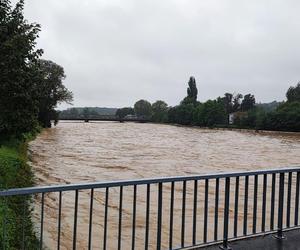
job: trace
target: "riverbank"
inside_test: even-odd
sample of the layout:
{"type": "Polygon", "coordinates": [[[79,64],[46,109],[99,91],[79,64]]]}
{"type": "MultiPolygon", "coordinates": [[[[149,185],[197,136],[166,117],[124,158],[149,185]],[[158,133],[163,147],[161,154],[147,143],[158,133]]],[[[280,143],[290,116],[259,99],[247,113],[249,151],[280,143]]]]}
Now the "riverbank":
{"type": "MultiPolygon", "coordinates": [[[[38,241],[34,233],[33,226],[31,219],[31,197],[25,197],[0,198],[0,241],[4,249],[20,249],[22,248],[21,244],[23,235],[23,227],[24,229],[24,235],[26,235],[25,244],[25,249],[36,249],[38,245],[38,241]]],[[[28,141],[34,137],[30,136],[24,141],[13,139],[0,141],[0,190],[5,189],[25,187],[33,186],[34,182],[33,174],[30,167],[27,163],[28,159],[27,154],[27,149],[28,141]]]]}
{"type": "Polygon", "coordinates": [[[241,128],[233,126],[219,126],[207,127],[203,127],[195,125],[184,125],[173,123],[152,123],[155,124],[166,125],[170,125],[180,127],[186,127],[203,129],[214,130],[228,131],[245,132],[255,133],[266,134],[273,134],[292,135],[299,135],[300,133],[300,132],[294,131],[273,130],[265,130],[250,128],[241,128]]]}

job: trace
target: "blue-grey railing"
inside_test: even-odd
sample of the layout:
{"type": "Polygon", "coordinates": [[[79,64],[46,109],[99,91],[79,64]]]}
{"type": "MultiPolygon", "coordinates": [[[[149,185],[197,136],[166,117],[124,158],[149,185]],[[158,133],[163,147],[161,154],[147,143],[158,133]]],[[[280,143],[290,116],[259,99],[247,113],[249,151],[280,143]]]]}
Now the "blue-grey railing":
{"type": "MultiPolygon", "coordinates": [[[[117,249],[146,249],[178,249],[203,246],[210,244],[221,243],[221,249],[229,249],[228,242],[235,239],[276,232],[276,237],[282,240],[284,230],[298,228],[299,224],[299,199],[300,167],[271,170],[264,170],[243,172],[160,178],[79,184],[13,189],[0,191],[0,201],[16,197],[32,195],[41,197],[39,226],[38,230],[39,240],[39,248],[43,250],[44,238],[45,210],[45,196],[50,193],[58,193],[57,215],[57,229],[56,248],[60,250],[62,233],[61,229],[63,208],[62,197],[65,192],[74,192],[74,213],[72,231],[72,249],[76,249],[78,245],[78,226],[78,215],[80,195],[80,191],[89,190],[89,206],[87,215],[89,219],[87,230],[86,249],[93,249],[93,243],[94,209],[95,195],[98,190],[104,190],[103,234],[100,239],[102,243],[95,249],[108,249],[107,236],[109,232],[109,214],[110,206],[109,202],[110,190],[114,188],[118,193],[118,226],[116,232],[110,232],[114,235],[117,242],[117,249]],[[131,219],[131,245],[122,244],[124,201],[124,188],[132,188],[131,198],[132,202],[130,215],[131,219]],[[137,203],[142,203],[146,206],[143,213],[144,228],[143,239],[136,237],[137,221],[137,203]],[[150,226],[152,222],[155,217],[155,233],[150,235],[150,226]],[[175,220],[182,225],[178,228],[174,228],[175,220]],[[156,205],[155,212],[151,211],[152,202],[156,205]],[[174,208],[180,202],[180,212],[174,208]],[[180,236],[175,239],[174,234],[179,231],[180,236]],[[138,199],[140,194],[146,199],[138,199]]],[[[8,219],[4,217],[2,222],[3,241],[6,241],[6,228],[8,219]]],[[[22,242],[22,247],[26,250],[26,245],[22,242]]],[[[24,234],[22,240],[27,239],[24,234]]]]}

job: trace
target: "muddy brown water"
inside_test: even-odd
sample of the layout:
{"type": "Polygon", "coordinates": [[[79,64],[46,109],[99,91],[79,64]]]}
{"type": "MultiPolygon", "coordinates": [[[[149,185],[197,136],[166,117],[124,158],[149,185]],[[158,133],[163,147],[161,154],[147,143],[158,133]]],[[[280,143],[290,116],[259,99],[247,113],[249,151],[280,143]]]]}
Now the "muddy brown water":
{"type": "MultiPolygon", "coordinates": [[[[56,127],[44,130],[29,146],[32,164],[38,185],[47,185],[77,183],[170,176],[203,174],[299,166],[300,162],[300,134],[292,133],[259,133],[243,131],[214,130],[153,124],[102,122],[88,123],[62,122],[56,127]]],[[[45,209],[44,244],[50,249],[56,249],[57,243],[58,193],[45,194],[45,209]]],[[[61,249],[72,249],[74,208],[74,192],[63,192],[61,236],[61,249]]],[[[103,249],[105,190],[95,190],[93,216],[92,249],[103,249]]],[[[79,191],[77,249],[87,249],[90,196],[90,190],[79,191]]],[[[110,188],[109,195],[107,249],[117,249],[119,205],[119,188],[110,188]]],[[[122,227],[122,249],[131,249],[133,187],[126,187],[123,192],[122,227]]],[[[146,186],[138,186],[137,193],[137,206],[135,243],[136,249],[143,249],[145,238],[145,220],[146,186]]],[[[175,189],[173,246],[181,246],[182,183],[175,183],[175,189]]],[[[162,248],[168,249],[169,236],[170,184],[164,184],[163,189],[162,248]]],[[[157,199],[157,185],[152,185],[150,200],[149,249],[155,249],[156,243],[157,199]]],[[[185,244],[190,245],[192,238],[193,193],[194,182],[188,182],[186,195],[185,244]]],[[[197,202],[197,242],[203,242],[203,223],[204,183],[198,182],[198,188],[199,198],[197,202]]],[[[215,180],[209,182],[208,203],[208,241],[213,239],[215,180]]],[[[252,180],[250,177],[248,226],[251,231],[253,200],[251,194],[253,194],[252,180]]],[[[38,219],[40,215],[40,199],[37,195],[34,213],[38,232],[38,219]]],[[[239,205],[241,212],[243,208],[243,179],[240,183],[241,201],[239,205]]],[[[221,180],[220,204],[224,203],[222,192],[225,183],[221,180]]],[[[242,227],[243,214],[239,212],[239,233],[242,227]]],[[[222,215],[220,217],[218,236],[221,237],[222,215]]],[[[232,229],[233,206],[230,210],[230,226],[232,229]]],[[[261,204],[258,202],[258,220],[261,213],[261,204]]],[[[267,204],[267,222],[270,208],[267,204]]],[[[219,215],[223,212],[222,206],[219,207],[219,215]]],[[[259,188],[258,201],[262,195],[259,188]]],[[[233,191],[235,182],[230,183],[233,191]]],[[[233,205],[233,194],[230,201],[233,205]]],[[[262,225],[258,222],[257,229],[262,225]]],[[[261,177],[258,184],[262,183],[261,177]]],[[[268,179],[268,185],[272,181],[268,179]]]]}

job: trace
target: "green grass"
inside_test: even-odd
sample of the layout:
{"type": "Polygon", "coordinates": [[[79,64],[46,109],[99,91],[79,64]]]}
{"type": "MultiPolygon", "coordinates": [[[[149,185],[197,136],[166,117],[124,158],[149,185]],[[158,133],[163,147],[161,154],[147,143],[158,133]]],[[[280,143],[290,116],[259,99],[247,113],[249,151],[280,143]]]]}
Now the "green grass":
{"type": "MultiPolygon", "coordinates": [[[[7,249],[22,249],[23,231],[24,226],[25,249],[37,249],[38,242],[34,233],[33,232],[33,225],[31,219],[31,198],[26,196],[21,197],[0,198],[0,249],[4,248],[7,249]]],[[[3,137],[0,141],[0,190],[7,189],[32,186],[34,184],[32,171],[30,167],[27,163],[27,142],[23,140],[21,141],[16,139],[4,140],[3,137]]]]}

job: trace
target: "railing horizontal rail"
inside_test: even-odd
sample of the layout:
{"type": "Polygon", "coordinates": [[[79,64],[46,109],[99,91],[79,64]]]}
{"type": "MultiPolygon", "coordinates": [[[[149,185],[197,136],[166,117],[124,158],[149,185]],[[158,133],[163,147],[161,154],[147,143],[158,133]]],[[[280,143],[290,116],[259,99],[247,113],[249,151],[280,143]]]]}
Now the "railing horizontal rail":
{"type": "Polygon", "coordinates": [[[284,238],[284,231],[299,228],[300,167],[278,169],[198,175],[155,178],[74,184],[38,187],[20,188],[0,191],[0,242],[3,241],[3,249],[10,249],[11,239],[7,239],[7,231],[16,228],[21,249],[29,249],[27,242],[29,232],[22,218],[15,221],[13,228],[10,219],[11,209],[23,209],[23,217],[32,215],[35,227],[34,232],[39,240],[39,249],[43,249],[47,237],[52,233],[50,238],[51,248],[66,246],[71,249],[92,249],[101,245],[102,249],[120,249],[124,248],[139,249],[167,249],[171,250],[205,246],[211,244],[222,243],[222,249],[230,249],[229,242],[233,240],[274,233],[279,240],[284,238]],[[30,214],[31,208],[34,213],[30,214]]]}
{"type": "Polygon", "coordinates": [[[28,195],[37,193],[50,192],[68,191],[77,190],[81,190],[95,188],[117,187],[121,186],[142,185],[159,183],[180,182],[185,181],[200,180],[221,178],[232,177],[241,177],[257,175],[270,174],[275,174],[293,172],[300,172],[300,167],[295,167],[291,168],[285,168],[266,170],[261,170],[240,172],[220,173],[214,174],[181,176],[171,177],[147,178],[143,179],[131,180],[125,180],[106,182],[97,182],[91,183],[73,184],[59,185],[45,186],[24,188],[20,188],[5,190],[0,191],[0,196],[28,195]]]}

